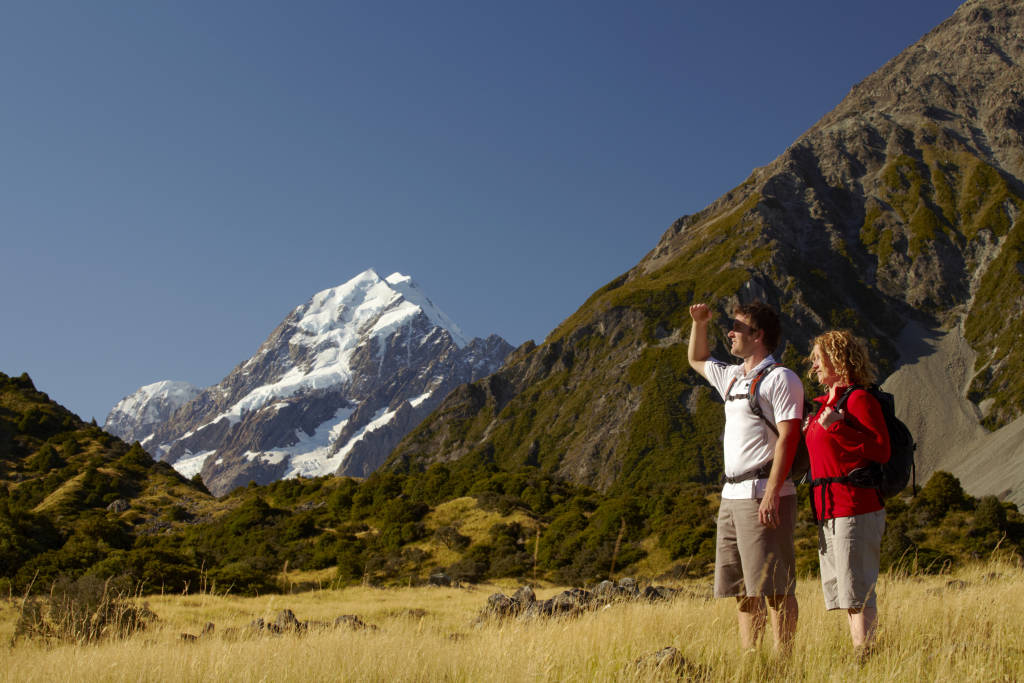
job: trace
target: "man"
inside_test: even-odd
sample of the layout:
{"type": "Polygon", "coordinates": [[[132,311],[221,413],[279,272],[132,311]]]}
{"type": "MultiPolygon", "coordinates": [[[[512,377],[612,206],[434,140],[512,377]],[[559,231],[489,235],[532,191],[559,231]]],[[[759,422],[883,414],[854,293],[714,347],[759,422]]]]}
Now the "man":
{"type": "Polygon", "coordinates": [[[707,332],[712,313],[706,304],[691,305],[692,328],[688,349],[688,364],[711,384],[725,400],[724,465],[725,480],[719,513],[716,544],[715,597],[736,597],[741,644],[745,651],[755,648],[766,626],[766,609],[771,618],[775,648],[782,653],[790,652],[799,612],[795,596],[794,535],[796,512],[795,485],[787,478],[801,435],[804,387],[794,372],[778,366],[760,378],[757,394],[764,420],[752,412],[748,399],[751,384],[761,371],[777,363],[771,354],[778,344],[780,328],[777,312],[768,305],[758,302],[735,308],[729,333],[730,353],[744,361],[738,365],[728,365],[710,356],[707,332]]]}

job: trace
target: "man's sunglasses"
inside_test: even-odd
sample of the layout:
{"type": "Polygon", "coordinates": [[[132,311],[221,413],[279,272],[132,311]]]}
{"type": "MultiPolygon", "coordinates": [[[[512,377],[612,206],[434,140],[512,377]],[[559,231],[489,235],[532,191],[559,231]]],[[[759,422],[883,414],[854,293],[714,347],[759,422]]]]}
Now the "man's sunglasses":
{"type": "Polygon", "coordinates": [[[731,330],[742,333],[742,334],[751,335],[759,329],[746,324],[741,321],[735,319],[731,321],[731,330]]]}

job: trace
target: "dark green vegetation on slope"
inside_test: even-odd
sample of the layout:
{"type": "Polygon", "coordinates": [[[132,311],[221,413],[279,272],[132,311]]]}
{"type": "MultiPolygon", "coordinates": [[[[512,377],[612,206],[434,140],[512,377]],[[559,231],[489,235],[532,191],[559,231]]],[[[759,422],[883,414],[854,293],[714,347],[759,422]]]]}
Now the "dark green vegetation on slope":
{"type": "MultiPolygon", "coordinates": [[[[77,575],[132,549],[137,538],[173,526],[174,510],[212,500],[202,487],[182,479],[169,465],[155,463],[138,445],[130,446],[93,425],[86,423],[36,390],[27,374],[11,377],[0,375],[0,574],[22,589],[38,577],[47,586],[59,575],[77,575]],[[107,508],[130,504],[130,508],[118,514],[107,508]]],[[[195,573],[179,555],[139,552],[134,556],[140,564],[149,563],[163,574],[190,576],[195,573]]]]}
{"type": "MultiPolygon", "coordinates": [[[[499,577],[530,577],[535,576],[578,585],[610,576],[639,571],[677,576],[705,576],[713,561],[716,487],[680,480],[670,472],[650,472],[638,461],[624,481],[662,478],[660,488],[635,489],[626,482],[606,494],[545,476],[535,464],[506,469],[476,455],[422,469],[381,470],[363,482],[337,477],[289,480],[262,487],[251,485],[216,500],[163,464],[153,462],[138,445],[130,446],[85,423],[34,389],[28,375],[12,378],[0,373],[0,580],[11,592],[42,591],[84,578],[113,579],[140,592],[212,590],[248,594],[282,590],[282,572],[329,569],[335,584],[367,581],[376,584],[420,582],[439,569],[464,582],[499,577]],[[459,514],[442,520],[439,513],[462,500],[459,514]],[[470,514],[485,520],[483,533],[471,531],[470,514]]],[[[1024,549],[1024,520],[1014,507],[990,497],[977,501],[965,495],[954,477],[938,472],[915,498],[890,503],[884,564],[917,562],[923,569],[940,570],[945,563],[987,557],[996,546],[1019,555],[1024,549]]],[[[803,520],[798,545],[802,571],[816,571],[814,528],[803,520]]]]}

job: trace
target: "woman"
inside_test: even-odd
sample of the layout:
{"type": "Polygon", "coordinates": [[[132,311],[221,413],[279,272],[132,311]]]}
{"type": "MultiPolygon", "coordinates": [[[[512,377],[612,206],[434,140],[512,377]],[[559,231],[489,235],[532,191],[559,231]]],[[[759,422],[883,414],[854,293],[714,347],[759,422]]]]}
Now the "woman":
{"type": "Polygon", "coordinates": [[[879,492],[871,486],[867,468],[873,463],[883,463],[889,459],[889,438],[880,404],[868,391],[858,389],[873,383],[876,376],[864,345],[848,331],[828,331],[815,339],[811,356],[812,374],[828,391],[816,400],[820,405],[816,414],[809,422],[805,435],[809,453],[812,481],[811,499],[819,530],[819,555],[822,585],[827,610],[846,609],[852,642],[857,651],[865,651],[872,641],[877,615],[875,588],[879,570],[880,548],[885,522],[885,511],[879,492]],[[851,484],[850,473],[861,486],[851,484]]]}

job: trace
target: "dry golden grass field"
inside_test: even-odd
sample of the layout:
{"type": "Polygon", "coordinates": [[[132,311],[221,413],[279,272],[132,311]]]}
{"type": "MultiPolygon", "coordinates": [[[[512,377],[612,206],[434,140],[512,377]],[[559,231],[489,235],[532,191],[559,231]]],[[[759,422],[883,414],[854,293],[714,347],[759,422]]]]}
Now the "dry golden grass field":
{"type": "MultiPolygon", "coordinates": [[[[800,618],[796,645],[790,658],[778,659],[766,643],[756,653],[739,653],[733,602],[700,598],[708,589],[703,583],[669,603],[619,603],[572,618],[474,622],[492,592],[513,593],[516,583],[462,588],[353,588],[247,598],[226,595],[151,596],[145,600],[158,619],[145,630],[127,638],[90,645],[48,644],[22,639],[10,644],[20,600],[4,599],[0,616],[0,675],[4,681],[352,681],[649,681],[676,680],[745,681],[778,680],[844,681],[1024,681],[1024,568],[1010,562],[992,562],[940,575],[884,576],[880,582],[878,646],[866,661],[859,661],[850,650],[844,614],[824,612],[819,584],[812,578],[799,581],[800,618]],[[333,622],[338,615],[355,614],[377,629],[328,628],[297,635],[252,635],[246,628],[258,616],[270,621],[286,607],[301,621],[333,622]],[[635,663],[668,645],[679,649],[687,663],[674,672],[635,663]],[[182,639],[183,632],[198,636],[207,622],[215,622],[215,631],[194,641],[182,639]]],[[[562,588],[537,588],[538,599],[550,597],[562,588]]]]}

